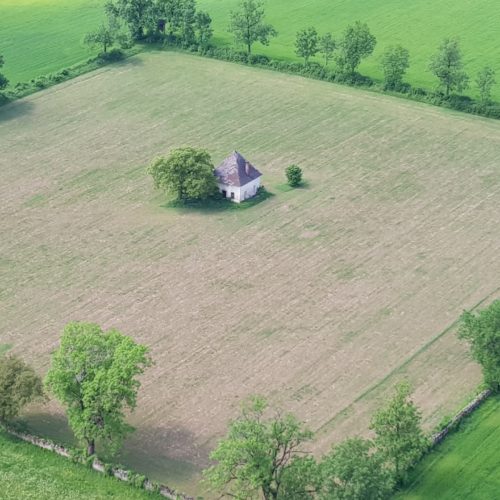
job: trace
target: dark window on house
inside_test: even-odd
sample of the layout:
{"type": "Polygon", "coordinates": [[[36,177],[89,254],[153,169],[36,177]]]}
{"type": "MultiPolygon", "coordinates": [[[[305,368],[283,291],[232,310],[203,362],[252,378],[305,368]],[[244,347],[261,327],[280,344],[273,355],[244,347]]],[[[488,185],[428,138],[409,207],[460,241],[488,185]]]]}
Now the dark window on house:
{"type": "Polygon", "coordinates": [[[233,192],[231,192],[231,199],[234,199],[235,197],[235,193],[233,192]]]}

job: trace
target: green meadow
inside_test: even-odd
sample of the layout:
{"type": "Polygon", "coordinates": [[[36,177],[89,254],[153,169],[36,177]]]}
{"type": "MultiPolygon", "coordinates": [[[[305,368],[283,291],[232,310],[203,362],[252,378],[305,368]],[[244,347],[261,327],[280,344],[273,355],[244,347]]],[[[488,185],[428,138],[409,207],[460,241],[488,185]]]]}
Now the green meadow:
{"type": "MultiPolygon", "coordinates": [[[[498,27],[500,16],[497,0],[417,0],[413,2],[406,0],[265,0],[267,19],[277,28],[279,34],[267,48],[257,44],[254,51],[283,59],[295,59],[294,44],[296,31],[305,27],[314,26],[322,33],[330,30],[337,37],[347,24],[359,20],[367,22],[379,41],[375,53],[362,64],[360,71],[376,79],[382,78],[379,63],[381,52],[390,44],[401,43],[411,51],[411,66],[406,79],[415,86],[433,88],[436,82],[427,69],[429,59],[445,36],[458,36],[461,41],[467,67],[473,81],[476,72],[487,64],[496,69],[500,77],[500,48],[498,27]]],[[[83,35],[99,24],[104,0],[1,0],[0,5],[0,51],[6,58],[5,74],[13,83],[24,81],[68,66],[89,57],[89,51],[82,43],[83,35]]],[[[218,45],[233,44],[232,36],[227,30],[230,11],[235,8],[240,0],[198,0],[199,7],[208,11],[212,15],[215,31],[215,40],[218,45]]],[[[500,85],[494,91],[495,98],[500,99],[500,85]]],[[[469,91],[473,96],[476,92],[473,84],[469,91]]]]}
{"type": "Polygon", "coordinates": [[[492,499],[497,498],[500,490],[500,455],[498,451],[500,444],[500,398],[496,397],[489,400],[466,421],[457,433],[449,437],[433,452],[427,457],[415,473],[413,482],[407,492],[396,497],[400,500],[425,500],[429,499],[452,500],[459,500],[492,499]]]}
{"type": "Polygon", "coordinates": [[[41,449],[10,436],[0,430],[0,480],[1,490],[0,495],[1,499],[45,500],[64,499],[68,500],[107,499],[135,500],[161,498],[159,495],[150,493],[134,488],[116,479],[104,476],[46,450],[41,449]]]}
{"type": "Polygon", "coordinates": [[[0,54],[4,54],[5,64],[3,71],[12,84],[21,82],[65,68],[88,58],[91,54],[82,42],[85,33],[95,28],[99,23],[103,15],[102,10],[103,0],[0,0],[0,54]]]}

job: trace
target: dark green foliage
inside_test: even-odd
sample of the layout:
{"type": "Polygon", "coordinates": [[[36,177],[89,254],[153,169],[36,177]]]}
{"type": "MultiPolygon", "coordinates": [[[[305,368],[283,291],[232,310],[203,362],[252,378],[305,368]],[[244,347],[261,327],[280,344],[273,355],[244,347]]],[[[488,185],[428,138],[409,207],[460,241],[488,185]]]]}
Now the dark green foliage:
{"type": "Polygon", "coordinates": [[[372,54],[376,44],[376,38],[370,31],[367,24],[358,21],[353,25],[348,26],[338,44],[338,52],[336,60],[339,71],[344,74],[353,75],[358,67],[362,59],[372,54]]]}
{"type": "Polygon", "coordinates": [[[207,12],[201,11],[197,11],[195,18],[195,28],[197,39],[198,44],[202,47],[207,47],[213,34],[213,30],[211,26],[212,20],[210,16],[207,12]]]}
{"type": "Polygon", "coordinates": [[[328,66],[328,64],[331,59],[336,48],[336,43],[331,33],[327,33],[319,38],[318,48],[319,52],[323,55],[325,62],[325,66],[328,66]]]}
{"type": "Polygon", "coordinates": [[[322,500],[382,500],[389,498],[394,486],[392,475],[385,465],[383,457],[375,450],[372,441],[359,438],[351,438],[336,446],[332,450],[322,461],[320,465],[321,478],[318,497],[322,500]]]}
{"type": "Polygon", "coordinates": [[[120,17],[127,25],[134,39],[138,40],[143,38],[146,32],[154,27],[154,4],[153,0],[116,0],[116,4],[109,1],[106,8],[108,12],[113,12],[115,16],[120,17]]]}
{"type": "Polygon", "coordinates": [[[377,449],[387,462],[393,472],[396,482],[400,484],[406,480],[408,472],[414,467],[427,448],[428,443],[421,429],[421,414],[419,410],[410,398],[411,394],[411,389],[408,383],[404,382],[396,386],[394,395],[386,405],[376,412],[372,419],[371,428],[376,433],[375,442],[377,449]]]}
{"type": "Polygon", "coordinates": [[[399,90],[403,88],[403,78],[409,66],[409,51],[400,45],[395,46],[391,46],[387,48],[382,57],[381,63],[384,74],[384,88],[390,90],[399,90]]]}
{"type": "Polygon", "coordinates": [[[163,157],[156,158],[148,168],[148,172],[153,178],[155,187],[171,193],[176,196],[176,200],[180,201],[205,199],[216,193],[217,189],[216,179],[214,175],[214,167],[209,153],[205,150],[186,147],[173,150],[167,158],[163,157]]]}
{"type": "Polygon", "coordinates": [[[318,33],[314,27],[310,27],[300,31],[296,35],[295,47],[296,49],[295,51],[298,56],[304,58],[305,64],[307,65],[310,57],[314,57],[317,53],[319,49],[318,46],[318,33]]]}
{"type": "Polygon", "coordinates": [[[495,76],[495,72],[492,68],[488,67],[484,67],[477,75],[476,80],[476,85],[480,95],[480,100],[481,104],[487,104],[491,102],[491,91],[496,82],[495,76]]]}
{"type": "Polygon", "coordinates": [[[210,458],[218,463],[204,472],[209,485],[223,494],[242,499],[258,497],[262,496],[265,500],[276,499],[303,499],[310,498],[309,490],[316,477],[316,466],[314,460],[302,450],[303,443],[311,439],[312,435],[294,416],[277,414],[267,420],[264,415],[268,405],[263,398],[254,397],[243,405],[241,416],[230,424],[228,435],[220,442],[210,458]]]}
{"type": "Polygon", "coordinates": [[[40,378],[31,367],[19,358],[13,355],[2,355],[0,358],[0,423],[8,422],[18,416],[22,410],[28,403],[41,399],[43,396],[43,385],[40,378]]]}
{"type": "Polygon", "coordinates": [[[134,429],[125,422],[124,410],[134,410],[140,384],[136,377],[143,373],[144,369],[151,364],[147,347],[135,343],[133,339],[122,334],[117,330],[103,331],[97,324],[73,322],[66,325],[61,339],[60,346],[52,355],[51,365],[46,377],[46,386],[66,408],[69,423],[76,437],[87,445],[87,455],[93,456],[97,439],[108,442],[111,451],[118,450],[125,436],[134,429]]]}
{"type": "Polygon", "coordinates": [[[286,168],[286,175],[288,184],[292,187],[296,187],[300,185],[302,181],[302,170],[299,166],[295,165],[290,165],[290,166],[286,168]]]}
{"type": "Polygon", "coordinates": [[[236,42],[242,44],[246,47],[248,55],[250,54],[252,46],[257,41],[264,45],[268,45],[271,37],[277,36],[277,32],[271,25],[264,22],[265,15],[262,3],[257,0],[241,0],[238,10],[231,12],[230,19],[229,32],[233,33],[236,42]]]}
{"type": "Polygon", "coordinates": [[[476,314],[467,311],[462,314],[459,332],[459,338],[464,339],[469,342],[471,351],[473,357],[481,366],[485,383],[496,392],[500,391],[500,300],[496,300],[488,307],[480,311],[476,314]]]}
{"type": "Polygon", "coordinates": [[[110,27],[103,24],[95,31],[87,34],[84,39],[84,43],[91,47],[100,46],[105,54],[108,48],[115,43],[116,35],[110,27]]]}
{"type": "Polygon", "coordinates": [[[429,66],[430,71],[438,78],[439,82],[440,88],[444,90],[446,96],[455,91],[460,92],[468,87],[469,78],[464,69],[462,56],[458,40],[448,38],[443,41],[435,55],[431,59],[429,66]]]}
{"type": "MultiPolygon", "coordinates": [[[[6,88],[7,87],[9,82],[7,78],[1,73],[0,74],[0,91],[6,88]]],[[[4,59],[2,55],[0,55],[0,68],[4,66],[4,59]]]]}

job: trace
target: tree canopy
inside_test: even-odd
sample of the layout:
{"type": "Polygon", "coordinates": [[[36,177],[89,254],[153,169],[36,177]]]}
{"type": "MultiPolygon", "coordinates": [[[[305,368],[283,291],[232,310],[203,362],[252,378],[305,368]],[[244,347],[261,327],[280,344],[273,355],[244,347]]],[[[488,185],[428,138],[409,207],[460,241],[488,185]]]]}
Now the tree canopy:
{"type": "Polygon", "coordinates": [[[153,178],[154,184],[156,188],[161,189],[175,195],[177,200],[182,201],[190,199],[204,199],[214,194],[217,190],[217,185],[213,166],[210,155],[206,150],[187,147],[172,150],[167,158],[161,157],[154,160],[148,168],[148,172],[153,178]]]}
{"type": "Polygon", "coordinates": [[[384,85],[386,89],[395,90],[400,90],[403,84],[403,78],[409,66],[409,51],[400,45],[388,47],[383,54],[381,63],[384,74],[384,85]]]}
{"type": "Polygon", "coordinates": [[[285,172],[287,180],[287,183],[292,187],[296,187],[300,185],[302,181],[302,169],[298,166],[293,164],[287,167],[285,172]]]}
{"type": "MultiPolygon", "coordinates": [[[[1,73],[0,74],[0,91],[5,89],[8,86],[9,82],[7,78],[1,73]]],[[[3,55],[0,54],[0,67],[1,69],[4,65],[4,59],[3,55]]]]}
{"type": "Polygon", "coordinates": [[[469,342],[473,358],[481,365],[485,382],[489,387],[498,392],[500,389],[500,300],[496,300],[488,307],[475,314],[469,311],[464,312],[461,318],[461,324],[459,330],[459,337],[469,342]]]}
{"type": "Polygon", "coordinates": [[[427,441],[421,429],[421,413],[411,399],[411,386],[406,382],[402,382],[396,386],[394,395],[387,404],[376,412],[372,419],[371,428],[376,433],[375,444],[393,470],[396,481],[400,483],[406,479],[407,473],[418,461],[427,447],[427,441]]]}
{"type": "Polygon", "coordinates": [[[495,75],[495,71],[490,67],[486,66],[479,71],[476,78],[476,85],[480,95],[480,100],[482,104],[486,104],[490,103],[491,99],[491,91],[496,82],[495,75]]]}
{"type": "Polygon", "coordinates": [[[324,500],[383,500],[389,497],[394,485],[392,475],[385,465],[383,457],[374,450],[374,446],[371,441],[359,438],[350,438],[333,448],[331,452],[321,461],[321,485],[319,489],[319,499],[324,500]]]}
{"type": "Polygon", "coordinates": [[[137,378],[151,362],[148,353],[148,348],[136,343],[129,337],[114,329],[104,332],[98,324],[74,322],[68,324],[64,329],[59,348],[52,355],[51,365],[46,377],[46,385],[50,392],[66,407],[69,424],[77,438],[85,443],[89,456],[95,453],[96,440],[106,441],[112,451],[119,449],[123,439],[133,428],[126,423],[124,410],[134,410],[140,383],[137,378]]]}
{"type": "Polygon", "coordinates": [[[339,70],[343,73],[353,75],[358,67],[362,59],[372,54],[376,44],[376,37],[371,33],[367,24],[358,21],[353,25],[348,26],[344,32],[338,44],[338,51],[336,59],[339,70]]]}
{"type": "Polygon", "coordinates": [[[468,87],[469,78],[464,68],[461,50],[457,39],[448,38],[443,41],[438,50],[431,59],[429,66],[430,71],[438,78],[440,87],[444,90],[446,96],[455,91],[460,92],[468,87]]]}
{"type": "Polygon", "coordinates": [[[299,31],[296,35],[296,42],[295,40],[296,53],[299,57],[303,57],[306,65],[308,64],[310,57],[314,57],[318,51],[318,42],[319,40],[317,31],[314,27],[310,27],[299,31]]]}
{"type": "Polygon", "coordinates": [[[0,422],[4,423],[9,421],[18,416],[22,409],[29,403],[37,400],[43,398],[43,383],[32,367],[16,356],[12,355],[4,355],[0,357],[0,422]]]}
{"type": "Polygon", "coordinates": [[[277,36],[277,32],[272,25],[265,23],[264,19],[265,15],[262,2],[256,0],[242,0],[237,10],[231,12],[230,19],[229,32],[233,33],[236,42],[244,45],[250,55],[252,46],[257,41],[264,45],[268,45],[271,37],[277,36]]]}
{"type": "Polygon", "coordinates": [[[303,443],[311,439],[312,435],[292,414],[282,415],[278,413],[269,418],[265,418],[265,413],[268,406],[266,400],[260,397],[253,397],[243,404],[241,416],[231,423],[226,437],[220,441],[210,458],[218,463],[205,471],[205,477],[212,487],[226,495],[241,499],[246,499],[261,495],[265,500],[278,499],[307,498],[309,486],[315,474],[315,461],[302,450],[303,443]]]}
{"type": "Polygon", "coordinates": [[[336,42],[331,33],[326,33],[319,38],[318,48],[319,52],[323,55],[325,62],[325,66],[328,66],[329,61],[330,61],[337,46],[336,42]]]}

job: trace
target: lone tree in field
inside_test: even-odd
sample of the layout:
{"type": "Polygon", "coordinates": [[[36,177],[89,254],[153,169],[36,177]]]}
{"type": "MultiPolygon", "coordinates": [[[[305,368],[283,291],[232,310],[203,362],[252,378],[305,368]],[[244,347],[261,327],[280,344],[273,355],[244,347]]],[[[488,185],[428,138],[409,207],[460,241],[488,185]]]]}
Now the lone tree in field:
{"type": "Polygon", "coordinates": [[[328,66],[329,61],[332,59],[334,52],[336,48],[336,43],[331,33],[327,33],[322,36],[319,39],[318,47],[319,51],[323,56],[325,61],[325,66],[328,66]]]}
{"type": "Polygon", "coordinates": [[[375,413],[371,423],[371,429],[376,433],[375,444],[386,460],[393,471],[396,482],[401,484],[405,481],[409,470],[413,467],[421,457],[428,445],[421,428],[421,413],[410,398],[411,390],[409,383],[403,382],[396,386],[394,396],[385,406],[375,413]]]}
{"type": "Polygon", "coordinates": [[[467,74],[464,69],[461,50],[457,39],[446,38],[441,44],[437,52],[431,59],[429,66],[430,71],[438,78],[440,87],[444,92],[447,97],[453,92],[460,92],[467,88],[469,79],[467,74]]]}
{"type": "Polygon", "coordinates": [[[467,311],[462,314],[459,332],[459,338],[467,340],[469,342],[473,358],[481,365],[485,383],[493,390],[497,392],[500,391],[500,300],[496,300],[488,307],[480,311],[476,314],[467,311]]]}
{"type": "Polygon", "coordinates": [[[250,54],[252,46],[257,41],[264,45],[269,45],[270,38],[278,35],[273,26],[264,22],[265,15],[262,3],[257,0],[242,0],[239,5],[239,9],[231,12],[230,19],[229,32],[233,33],[236,42],[245,45],[248,54],[250,54]]]}
{"type": "Polygon", "coordinates": [[[305,65],[309,65],[308,64],[310,57],[314,57],[318,51],[318,42],[319,40],[317,31],[314,27],[310,27],[297,32],[296,37],[295,46],[296,50],[295,51],[298,56],[304,58],[305,65]]]}
{"type": "Polygon", "coordinates": [[[409,66],[409,54],[408,50],[400,45],[392,46],[387,48],[382,57],[381,63],[384,75],[384,88],[390,90],[400,90],[403,85],[403,78],[409,66]]]}
{"type": "Polygon", "coordinates": [[[480,101],[482,105],[491,103],[491,91],[496,82],[495,75],[495,71],[489,67],[485,67],[478,72],[476,79],[476,85],[480,95],[480,101]]]}
{"type": "MultiPolygon", "coordinates": [[[[1,73],[0,74],[0,91],[5,89],[8,86],[9,82],[7,78],[1,73]]],[[[0,55],[0,67],[1,69],[4,65],[4,59],[2,55],[0,55]]]]}
{"type": "Polygon", "coordinates": [[[147,347],[135,343],[133,339],[113,329],[105,332],[96,324],[72,322],[68,324],[64,329],[59,348],[53,353],[51,364],[45,383],[49,391],[66,407],[69,424],[77,438],[85,443],[88,456],[95,455],[96,440],[106,441],[113,452],[120,447],[125,436],[134,429],[126,423],[124,413],[126,409],[133,410],[136,405],[137,394],[140,384],[136,377],[143,373],[144,369],[151,364],[147,347]]]}
{"type": "Polygon", "coordinates": [[[289,165],[291,166],[287,167],[285,173],[286,173],[287,183],[292,187],[296,187],[300,185],[302,181],[302,170],[299,166],[295,165],[289,165]]]}
{"type": "Polygon", "coordinates": [[[267,406],[266,401],[260,397],[253,397],[243,405],[241,416],[230,424],[228,435],[218,445],[210,458],[218,463],[205,471],[205,477],[211,486],[225,495],[241,499],[246,498],[262,497],[266,500],[286,498],[307,498],[307,492],[315,471],[315,461],[302,450],[303,443],[312,439],[312,434],[293,416],[276,414],[267,420],[264,416],[267,406]]]}
{"type": "Polygon", "coordinates": [[[155,159],[148,168],[148,172],[153,178],[154,184],[156,188],[161,189],[175,195],[178,201],[205,199],[217,192],[217,185],[214,170],[210,155],[206,150],[187,147],[173,150],[167,158],[162,157],[155,159]]]}
{"type": "Polygon", "coordinates": [[[109,48],[116,42],[117,33],[112,27],[102,24],[98,29],[85,35],[84,42],[87,45],[91,48],[97,47],[101,48],[103,53],[107,53],[108,48],[109,48]]]}
{"type": "Polygon", "coordinates": [[[339,40],[338,53],[336,59],[337,65],[340,72],[351,76],[355,73],[362,59],[372,54],[376,44],[376,37],[371,33],[367,24],[358,21],[353,25],[351,25],[346,28],[340,41],[339,40]]]}
{"type": "Polygon", "coordinates": [[[18,416],[21,411],[28,403],[41,399],[43,396],[43,384],[40,378],[32,368],[19,358],[10,354],[9,356],[0,356],[0,423],[5,423],[18,416]]]}
{"type": "Polygon", "coordinates": [[[384,458],[374,450],[374,446],[371,441],[359,438],[351,438],[334,447],[330,453],[324,457],[320,465],[321,477],[318,495],[320,500],[383,500],[389,498],[394,486],[392,474],[384,464],[384,458]]]}

